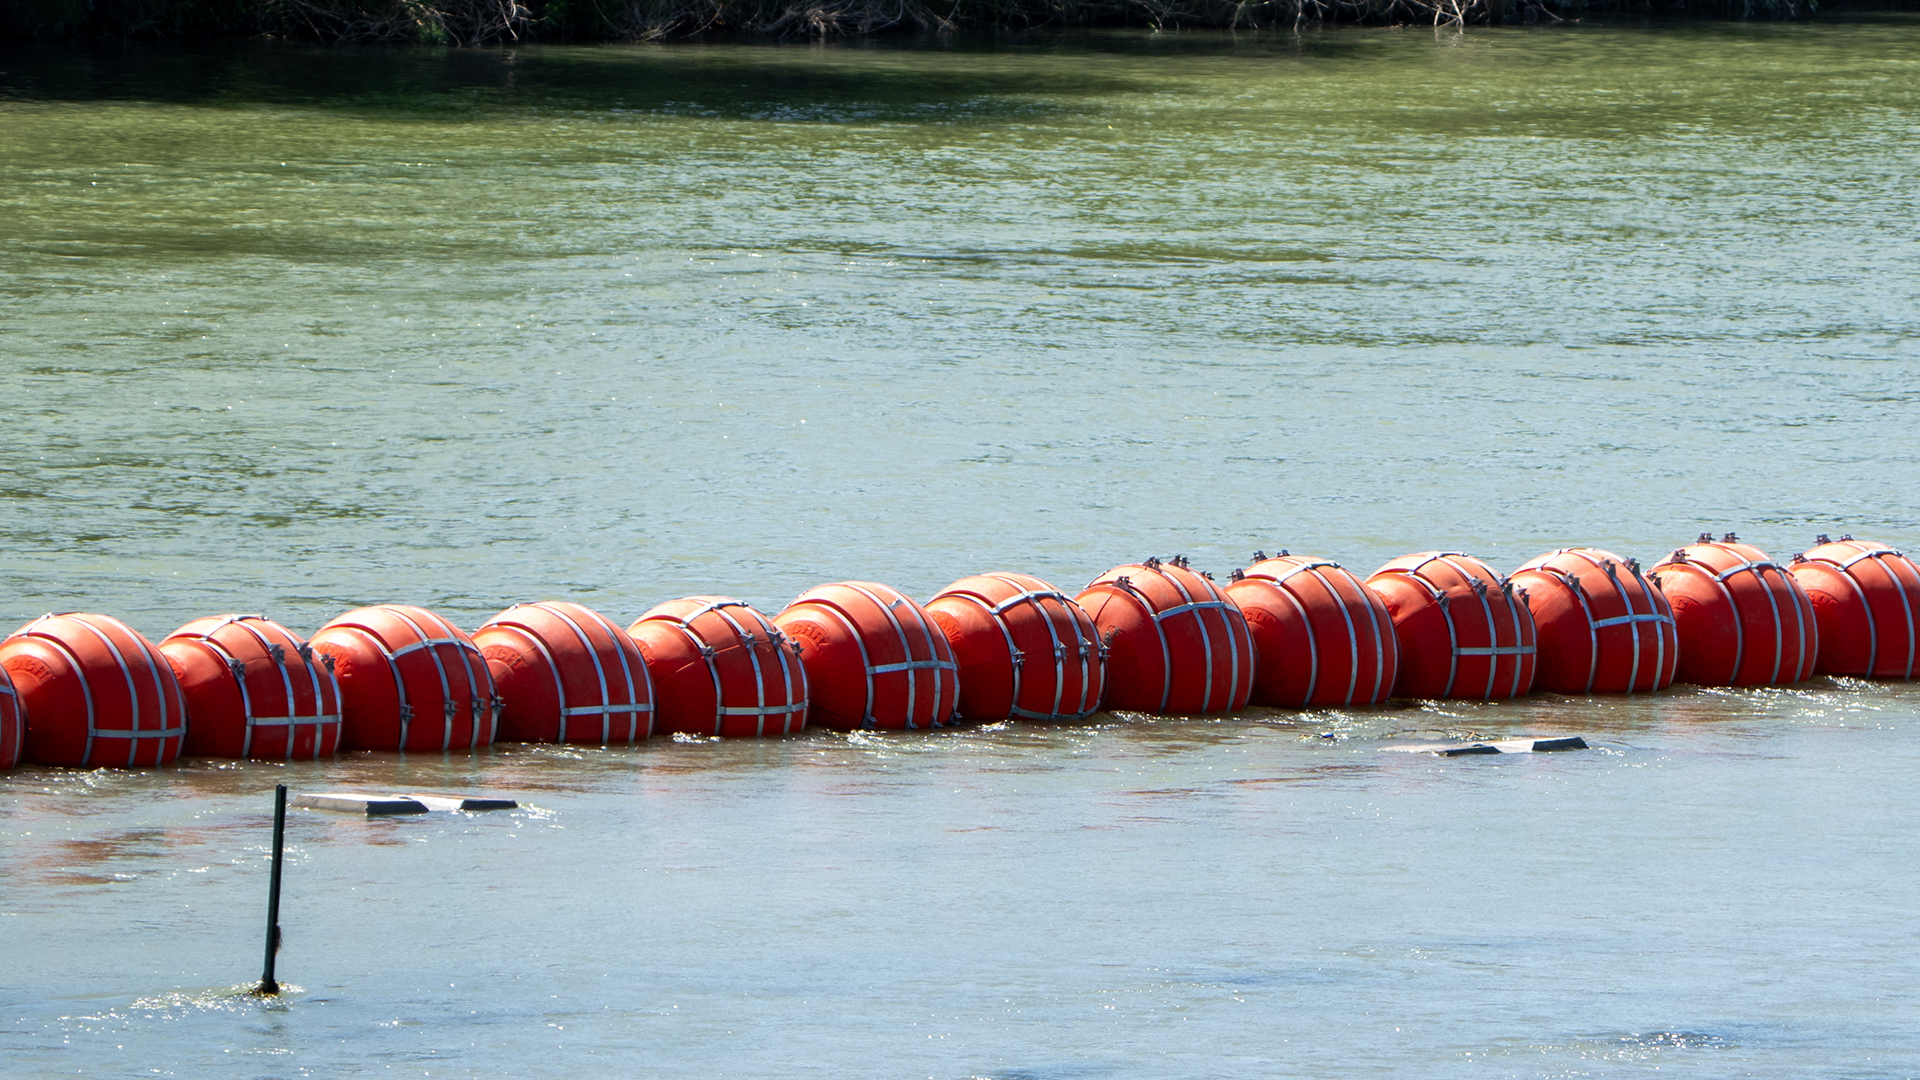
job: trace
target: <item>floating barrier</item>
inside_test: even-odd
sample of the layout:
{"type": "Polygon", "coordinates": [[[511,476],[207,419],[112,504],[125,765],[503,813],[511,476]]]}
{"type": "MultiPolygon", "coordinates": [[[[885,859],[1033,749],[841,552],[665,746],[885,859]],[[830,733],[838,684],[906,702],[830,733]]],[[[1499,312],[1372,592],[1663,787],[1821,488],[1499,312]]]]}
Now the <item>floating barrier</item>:
{"type": "Polygon", "coordinates": [[[471,638],[447,620],[425,609],[404,605],[381,605],[356,609],[336,617],[317,631],[310,642],[314,651],[333,660],[342,700],[342,749],[422,751],[460,749],[490,745],[494,741],[499,705],[488,668],[471,638]]]}
{"type": "Polygon", "coordinates": [[[1916,620],[1920,620],[1920,568],[1900,552],[1889,547],[1844,536],[1835,542],[1822,535],[1814,548],[1793,560],[1788,569],[1812,605],[1819,636],[1818,669],[1821,673],[1879,679],[1913,679],[1916,671],[1916,620]]]}
{"type": "Polygon", "coordinates": [[[1105,708],[1155,714],[1199,714],[1238,711],[1248,703],[1258,659],[1244,614],[1206,575],[1192,570],[1182,556],[1165,563],[1157,559],[1116,567],[1093,581],[1075,598],[1093,620],[1109,650],[1105,708]]]}
{"type": "Polygon", "coordinates": [[[1808,596],[1790,573],[1760,550],[1727,533],[1719,543],[1703,533],[1695,544],[1677,550],[1651,569],[1651,580],[1667,596],[1674,614],[1680,651],[1675,681],[1710,686],[1754,686],[1798,682],[1813,676],[1819,650],[1819,632],[1808,596]]]}
{"type": "Polygon", "coordinates": [[[1391,616],[1399,640],[1401,666],[1393,696],[1419,698],[1501,699],[1522,696],[1532,688],[1536,663],[1536,630],[1530,611],[1513,595],[1511,583],[1478,559],[1454,552],[1423,552],[1392,560],[1364,581],[1367,587],[1379,594],[1391,616]]]}
{"type": "Polygon", "coordinates": [[[164,638],[158,645],[180,683],[189,720],[184,755],[227,758],[312,759],[331,756],[337,751],[341,731],[339,687],[330,667],[297,635],[263,616],[230,614],[196,619],[164,638]]]}
{"type": "Polygon", "coordinates": [[[1290,555],[1283,551],[1274,559],[1256,552],[1254,563],[1225,587],[1226,594],[1244,613],[1259,657],[1250,703],[1278,707],[1343,706],[1377,703],[1390,697],[1398,674],[1399,646],[1392,620],[1382,600],[1349,571],[1332,561],[1290,555]]]}
{"type": "Polygon", "coordinates": [[[1648,582],[1637,562],[1597,548],[1570,548],[1544,554],[1516,569],[1510,580],[1523,599],[1535,623],[1538,649],[1534,688],[1569,694],[1604,694],[1646,692],[1663,688],[1672,683],[1680,655],[1673,611],[1664,594],[1648,582]]]}
{"type": "Polygon", "coordinates": [[[947,638],[925,609],[889,586],[857,581],[821,585],[802,594],[775,617],[774,623],[794,642],[807,673],[810,694],[809,723],[838,729],[913,729],[943,726],[954,718],[959,692],[959,668],[947,638]]]}
{"type": "Polygon", "coordinates": [[[23,760],[42,765],[95,766],[150,766],[171,762],[181,753],[187,735],[186,702],[172,668],[149,640],[115,618],[97,614],[43,615],[0,643],[0,666],[6,669],[27,719],[23,760]]]}
{"type": "Polygon", "coordinates": [[[1022,574],[1000,573],[965,577],[940,592],[924,606],[947,639],[959,669],[958,717],[968,723],[993,723],[1014,717],[1048,721],[1085,719],[1099,710],[1105,683],[1107,654],[1091,618],[1076,602],[1041,579],[1022,574]]]}
{"type": "Polygon", "coordinates": [[[19,763],[24,749],[25,735],[25,717],[14,686],[4,667],[0,667],[0,770],[10,769],[19,763]]]}
{"type": "Polygon", "coordinates": [[[655,732],[734,737],[774,736],[799,733],[806,725],[809,703],[809,678],[792,644],[766,616],[741,601],[719,596],[698,596],[669,601],[654,607],[628,628],[643,654],[655,689],[655,732]]]}
{"type": "Polygon", "coordinates": [[[653,729],[653,687],[641,650],[628,633],[589,608],[569,602],[519,603],[491,618],[471,635],[485,660],[502,703],[496,739],[502,741],[599,744],[630,743],[648,738],[653,729]]]}
{"type": "Polygon", "coordinates": [[[156,646],[115,618],[92,614],[46,615],[0,642],[0,770],[21,763],[118,767],[162,764],[180,755],[320,759],[340,750],[454,750],[506,740],[600,744],[638,742],[655,733],[737,737],[797,734],[810,722],[836,728],[932,728],[959,721],[1081,720],[1103,709],[1175,716],[1235,712],[1251,703],[1292,708],[1367,705],[1390,697],[1504,699],[1538,688],[1571,694],[1642,693],[1675,683],[1751,686],[1802,681],[1814,673],[1911,680],[1920,669],[1920,565],[1887,545],[1825,537],[1785,568],[1729,533],[1717,542],[1705,534],[1643,574],[1635,561],[1593,547],[1549,551],[1506,577],[1463,553],[1427,552],[1395,559],[1363,581],[1329,560],[1260,554],[1223,589],[1180,557],[1117,566],[1071,598],[1036,577],[1004,572],[960,579],[922,606],[888,586],[846,581],[809,590],[773,619],[729,597],[689,597],[659,605],[624,630],[589,608],[563,601],[513,605],[469,636],[430,611],[398,604],[355,609],[322,626],[310,642],[260,615],[219,615],[187,623],[156,646]]]}

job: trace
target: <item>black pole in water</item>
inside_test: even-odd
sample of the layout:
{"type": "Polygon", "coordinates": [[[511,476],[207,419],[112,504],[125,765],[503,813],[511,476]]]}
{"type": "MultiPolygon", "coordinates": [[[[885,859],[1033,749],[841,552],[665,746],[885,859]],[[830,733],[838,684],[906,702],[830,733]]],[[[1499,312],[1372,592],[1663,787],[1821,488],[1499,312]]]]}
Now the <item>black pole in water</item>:
{"type": "Polygon", "coordinates": [[[279,939],[278,913],[282,875],[283,849],[287,787],[283,784],[276,786],[272,851],[264,971],[258,992],[264,995],[277,995],[280,987],[275,978],[275,962],[279,939]]]}

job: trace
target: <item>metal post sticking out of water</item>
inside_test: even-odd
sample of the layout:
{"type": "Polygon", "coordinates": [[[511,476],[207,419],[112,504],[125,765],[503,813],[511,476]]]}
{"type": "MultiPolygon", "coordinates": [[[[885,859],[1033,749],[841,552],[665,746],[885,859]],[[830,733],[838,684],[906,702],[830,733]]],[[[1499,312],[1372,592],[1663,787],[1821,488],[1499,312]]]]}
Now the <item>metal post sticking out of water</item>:
{"type": "Polygon", "coordinates": [[[278,912],[281,888],[287,787],[282,784],[276,785],[272,850],[264,970],[258,993],[265,995],[278,995],[280,987],[275,978],[275,962],[279,941],[278,912]]]}

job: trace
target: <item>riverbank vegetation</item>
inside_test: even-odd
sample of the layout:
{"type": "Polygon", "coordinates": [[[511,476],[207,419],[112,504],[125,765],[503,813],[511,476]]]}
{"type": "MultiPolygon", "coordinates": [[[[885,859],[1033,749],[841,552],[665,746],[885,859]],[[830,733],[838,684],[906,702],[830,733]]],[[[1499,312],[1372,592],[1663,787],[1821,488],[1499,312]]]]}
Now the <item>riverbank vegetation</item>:
{"type": "MultiPolygon", "coordinates": [[[[0,8],[0,36],[18,39],[83,39],[266,36],[329,42],[416,42],[480,45],[536,40],[654,40],[741,35],[793,38],[1096,26],[1136,26],[1160,29],[1271,29],[1328,23],[1474,25],[1554,22],[1592,17],[1803,18],[1813,15],[1821,0],[14,0],[0,8]]],[[[1876,8],[1920,6],[1920,0],[1893,0],[1876,8]]]]}

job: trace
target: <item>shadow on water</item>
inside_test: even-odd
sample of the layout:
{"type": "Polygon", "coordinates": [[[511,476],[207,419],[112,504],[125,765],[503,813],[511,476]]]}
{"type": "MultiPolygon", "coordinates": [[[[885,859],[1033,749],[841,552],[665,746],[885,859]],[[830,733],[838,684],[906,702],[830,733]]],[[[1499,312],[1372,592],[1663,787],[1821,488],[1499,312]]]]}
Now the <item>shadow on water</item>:
{"type": "MultiPolygon", "coordinates": [[[[1027,114],[1034,98],[1089,100],[1117,94],[1166,90],[1179,72],[1124,63],[1176,58],[1187,60],[1434,62],[1434,46],[1479,46],[1543,35],[1554,40],[1613,27],[1573,23],[1562,27],[1438,32],[1429,37],[1382,28],[1327,28],[1304,31],[1154,33],[1138,29],[1089,30],[800,44],[769,41],[659,45],[533,45],[494,49],[388,46],[314,46],[291,42],[125,43],[110,46],[0,45],[0,101],[63,102],[134,101],[217,107],[304,107],[439,119],[509,108],[618,111],[828,123],[882,120],[996,119],[1027,114]]],[[[1766,38],[1803,32],[1805,27],[1746,24],[1682,23],[1641,30],[1671,36],[1766,38]]]]}
{"type": "Polygon", "coordinates": [[[980,63],[922,63],[922,54],[896,48],[876,58],[870,49],[779,46],[534,46],[501,50],[343,47],[328,49],[281,43],[199,45],[141,45],[85,50],[47,46],[0,51],[0,100],[57,102],[140,101],[219,107],[313,107],[384,114],[471,115],[504,107],[644,112],[794,120],[929,119],[928,110],[958,109],[979,118],[1019,111],[1020,105],[990,99],[1044,95],[1078,98],[1136,91],[1146,87],[1112,73],[980,63]]]}

